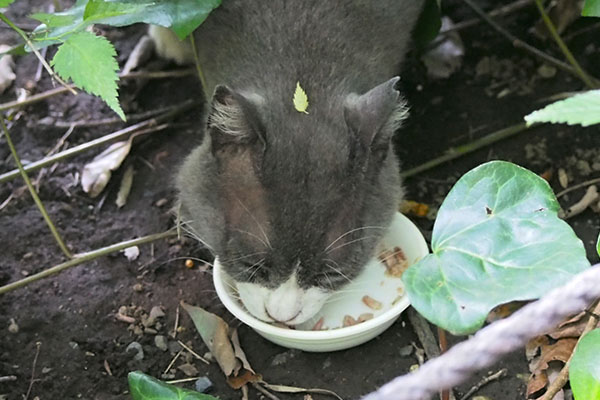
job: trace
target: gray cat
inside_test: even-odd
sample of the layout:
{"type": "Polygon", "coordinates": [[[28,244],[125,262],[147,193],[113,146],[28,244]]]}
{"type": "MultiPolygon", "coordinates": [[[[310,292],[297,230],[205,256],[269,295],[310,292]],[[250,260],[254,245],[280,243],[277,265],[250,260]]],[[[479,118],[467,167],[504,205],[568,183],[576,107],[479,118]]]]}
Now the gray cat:
{"type": "MultiPolygon", "coordinates": [[[[406,104],[397,89],[397,73],[423,0],[263,0],[223,0],[222,6],[213,12],[195,34],[199,58],[209,91],[214,93],[207,113],[204,142],[190,154],[180,170],[177,181],[182,219],[193,234],[215,253],[225,271],[235,280],[242,302],[252,314],[264,321],[277,321],[292,325],[306,321],[319,311],[329,295],[357,276],[373,253],[376,245],[390,223],[401,197],[398,161],[390,145],[391,136],[406,116],[406,104]],[[292,100],[298,82],[308,95],[308,114],[296,111],[292,100]]],[[[184,62],[190,55],[169,38],[164,30],[154,29],[153,34],[158,50],[184,62]]]]}

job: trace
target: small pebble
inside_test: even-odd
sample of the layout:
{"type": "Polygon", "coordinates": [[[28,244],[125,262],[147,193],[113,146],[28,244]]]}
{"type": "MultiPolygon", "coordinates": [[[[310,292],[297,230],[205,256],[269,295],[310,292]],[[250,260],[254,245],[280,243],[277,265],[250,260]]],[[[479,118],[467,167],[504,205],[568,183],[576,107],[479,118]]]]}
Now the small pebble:
{"type": "Polygon", "coordinates": [[[205,376],[202,377],[195,381],[195,390],[201,393],[205,393],[209,391],[212,388],[213,384],[209,378],[205,376]]]}
{"type": "Polygon", "coordinates": [[[167,341],[165,336],[161,335],[156,335],[154,338],[154,342],[156,347],[163,351],[167,351],[168,350],[168,346],[167,341]]]}
{"type": "Polygon", "coordinates": [[[135,341],[129,344],[126,348],[126,353],[136,352],[135,353],[133,357],[134,360],[139,361],[143,360],[144,358],[144,353],[141,344],[135,341]]]}
{"type": "Polygon", "coordinates": [[[189,363],[185,363],[178,366],[177,369],[181,370],[186,376],[194,376],[198,375],[198,371],[196,367],[193,365],[189,363]]]}
{"type": "Polygon", "coordinates": [[[190,259],[187,259],[185,262],[185,267],[189,269],[193,268],[194,266],[194,261],[190,259]]]}
{"type": "Polygon", "coordinates": [[[140,283],[135,283],[137,284],[133,285],[132,289],[137,292],[142,292],[143,290],[143,285],[140,283]]]}
{"type": "Polygon", "coordinates": [[[19,332],[19,327],[17,323],[15,322],[14,318],[10,318],[10,323],[8,327],[8,331],[11,333],[15,334],[19,332]]]}
{"type": "Polygon", "coordinates": [[[168,202],[169,201],[165,198],[160,198],[155,204],[155,206],[160,208],[161,207],[165,206],[168,202]]]}

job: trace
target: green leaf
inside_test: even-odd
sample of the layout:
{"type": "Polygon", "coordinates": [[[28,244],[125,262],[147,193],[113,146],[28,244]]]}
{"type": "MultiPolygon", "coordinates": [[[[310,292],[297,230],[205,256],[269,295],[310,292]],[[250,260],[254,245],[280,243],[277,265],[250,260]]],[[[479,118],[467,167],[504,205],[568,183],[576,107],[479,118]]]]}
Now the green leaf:
{"type": "Polygon", "coordinates": [[[598,17],[600,17],[600,0],[585,0],[585,1],[582,13],[583,16],[598,17]]]}
{"type": "Polygon", "coordinates": [[[158,25],[173,29],[180,39],[184,39],[204,21],[213,9],[217,8],[221,4],[221,0],[123,0],[117,1],[95,0],[78,0],[73,7],[65,11],[53,14],[58,18],[72,17],[72,24],[56,26],[42,26],[35,30],[34,40],[39,41],[38,46],[43,47],[54,43],[59,39],[63,39],[71,34],[85,30],[90,24],[104,24],[114,26],[124,26],[139,23],[145,23],[158,25]]]}
{"type": "Polygon", "coordinates": [[[569,370],[569,374],[570,384],[575,400],[591,400],[600,399],[600,329],[596,329],[586,334],[579,342],[574,353],[569,370]]]}
{"type": "Polygon", "coordinates": [[[16,0],[0,0],[0,8],[4,8],[7,7],[15,1],[16,0]]]}
{"type": "Polygon", "coordinates": [[[100,97],[125,121],[125,116],[119,104],[117,97],[117,74],[118,64],[115,58],[116,54],[114,47],[107,39],[89,32],[81,32],[69,36],[65,42],[60,45],[51,63],[57,73],[65,80],[71,79],[75,85],[92,94],[100,97]]]}
{"type": "Polygon", "coordinates": [[[432,253],[409,268],[403,277],[411,303],[421,314],[433,323],[455,334],[468,334],[481,327],[489,311],[497,305],[516,300],[527,300],[539,297],[589,266],[584,247],[567,223],[557,217],[559,205],[551,189],[545,180],[530,171],[507,162],[493,160],[470,171],[457,182],[440,207],[432,235],[432,253]]]}
{"type": "Polygon", "coordinates": [[[131,395],[133,400],[219,400],[214,397],[209,395],[190,390],[182,389],[166,383],[147,375],[139,371],[135,371],[128,374],[128,379],[131,395]]]}
{"type": "Polygon", "coordinates": [[[308,114],[307,109],[309,104],[307,95],[298,81],[293,98],[293,102],[295,109],[299,112],[308,114]]]}
{"type": "Polygon", "coordinates": [[[29,16],[29,18],[35,19],[48,27],[60,27],[68,25],[74,23],[74,16],[70,15],[65,15],[42,13],[36,13],[29,16]]]}
{"type": "Polygon", "coordinates": [[[600,123],[600,90],[591,90],[551,104],[540,110],[535,111],[524,117],[528,125],[538,122],[566,123],[570,125],[579,124],[585,127],[591,125],[600,123]]]}
{"type": "Polygon", "coordinates": [[[435,39],[441,27],[441,19],[440,0],[427,0],[416,24],[413,35],[415,43],[419,49],[423,49],[434,39],[435,39]]]}

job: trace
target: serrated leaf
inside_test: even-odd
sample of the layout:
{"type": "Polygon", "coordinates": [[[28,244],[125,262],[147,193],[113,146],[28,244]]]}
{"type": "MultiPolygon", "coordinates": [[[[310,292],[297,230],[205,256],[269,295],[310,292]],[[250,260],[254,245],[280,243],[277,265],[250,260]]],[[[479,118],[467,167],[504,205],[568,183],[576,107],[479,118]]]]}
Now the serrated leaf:
{"type": "Polygon", "coordinates": [[[569,373],[570,384],[575,400],[585,400],[600,399],[600,329],[595,329],[586,334],[579,342],[572,357],[569,373]]]}
{"type": "Polygon", "coordinates": [[[300,112],[308,114],[307,109],[309,104],[307,95],[302,87],[298,81],[294,94],[293,99],[293,103],[296,110],[300,112]]]}
{"type": "Polygon", "coordinates": [[[60,27],[68,25],[74,23],[74,16],[70,15],[64,15],[44,13],[36,13],[29,16],[29,17],[38,21],[50,28],[56,27],[60,27]]]}
{"type": "Polygon", "coordinates": [[[128,381],[132,399],[135,400],[219,400],[212,396],[194,391],[179,388],[173,385],[168,384],[145,374],[139,371],[135,371],[128,374],[128,381]]]}
{"type": "Polygon", "coordinates": [[[569,125],[579,124],[585,127],[591,125],[600,123],[600,90],[591,90],[551,104],[540,110],[535,111],[524,117],[528,125],[538,122],[565,123],[569,125]]]}
{"type": "Polygon", "coordinates": [[[0,8],[8,7],[11,4],[16,0],[0,0],[0,8]]]}
{"type": "Polygon", "coordinates": [[[585,0],[585,1],[582,13],[583,16],[594,17],[600,17],[600,0],[585,0]]]}
{"type": "Polygon", "coordinates": [[[433,323],[455,334],[466,334],[477,330],[484,322],[489,311],[498,305],[515,300],[527,300],[539,297],[589,266],[584,247],[567,223],[557,217],[559,205],[548,183],[536,174],[508,162],[492,161],[470,171],[457,182],[439,209],[432,235],[432,253],[409,268],[402,277],[412,304],[421,314],[433,323]]]}
{"type": "Polygon", "coordinates": [[[56,27],[41,26],[35,30],[33,38],[37,46],[42,47],[56,43],[56,39],[63,39],[73,33],[82,31],[92,24],[104,24],[114,26],[124,26],[139,23],[145,23],[158,25],[172,29],[180,39],[184,39],[202,23],[214,9],[221,5],[221,0],[171,0],[167,1],[141,0],[125,0],[117,1],[95,0],[78,0],[72,8],[53,15],[61,18],[68,16],[73,18],[72,24],[56,27]]]}
{"type": "Polygon", "coordinates": [[[112,44],[105,38],[89,32],[81,32],[69,36],[65,42],[59,46],[58,50],[51,62],[56,72],[65,80],[71,79],[75,85],[89,93],[100,97],[125,121],[125,116],[119,104],[117,96],[118,64],[116,60],[116,52],[112,44]]]}

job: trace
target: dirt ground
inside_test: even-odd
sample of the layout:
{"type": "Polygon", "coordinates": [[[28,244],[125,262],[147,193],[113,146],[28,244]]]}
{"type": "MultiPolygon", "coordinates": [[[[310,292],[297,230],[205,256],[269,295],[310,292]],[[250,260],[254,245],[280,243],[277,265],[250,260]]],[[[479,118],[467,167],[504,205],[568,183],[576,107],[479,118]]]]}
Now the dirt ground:
{"type": "MultiPolygon", "coordinates": [[[[180,299],[223,316],[233,326],[239,326],[240,341],[252,365],[270,383],[331,389],[346,399],[357,399],[418,363],[414,355],[403,356],[405,347],[419,342],[405,316],[379,337],[357,348],[331,353],[304,353],[271,344],[228,314],[214,293],[210,271],[183,266],[187,258],[211,259],[207,251],[191,240],[164,240],[141,246],[139,259],[130,262],[120,253],[104,257],[4,295],[0,295],[0,376],[16,376],[16,381],[0,382],[0,399],[23,399],[30,389],[27,399],[129,399],[126,374],[136,369],[160,378],[179,348],[169,334],[173,329],[180,299]],[[122,305],[148,313],[155,306],[162,306],[166,315],[149,332],[135,332],[114,316],[122,305]],[[139,361],[127,347],[134,341],[141,345],[144,355],[139,361]],[[155,335],[166,336],[168,348],[165,352],[155,345],[155,335]]],[[[441,155],[450,147],[466,143],[491,132],[522,121],[522,116],[543,105],[545,99],[557,93],[584,89],[580,81],[563,71],[545,79],[538,71],[541,63],[515,48],[484,23],[460,31],[466,49],[462,67],[449,79],[431,80],[414,51],[407,57],[402,82],[412,114],[394,141],[405,171],[441,155]]],[[[80,252],[168,229],[174,223],[169,209],[174,203],[173,176],[182,159],[200,139],[200,108],[170,123],[171,127],[137,142],[127,162],[135,168],[133,187],[127,204],[119,210],[114,203],[123,168],[116,172],[104,195],[92,200],[83,192],[77,180],[84,164],[99,151],[91,151],[48,169],[39,184],[39,194],[72,251],[80,252]]],[[[560,192],[556,170],[564,167],[572,185],[600,175],[600,129],[558,126],[541,126],[406,180],[407,197],[437,207],[456,179],[480,163],[493,159],[509,160],[541,174],[550,169],[555,172],[549,182],[560,192]]],[[[0,204],[14,192],[14,197],[0,212],[0,286],[65,261],[20,179],[0,185],[0,204]]],[[[53,126],[55,121],[81,121],[115,117],[99,100],[84,95],[60,95],[21,110],[10,131],[23,160],[40,160],[67,130],[53,126]]],[[[126,113],[152,110],[202,96],[195,78],[191,77],[128,83],[119,91],[126,113]]],[[[513,353],[489,370],[508,369],[507,377],[483,388],[477,393],[496,400],[523,399],[528,368],[523,352],[513,353]]],[[[567,30],[568,44],[585,69],[597,74],[600,63],[600,46],[597,41],[598,28],[577,34],[594,21],[579,20],[567,30]]],[[[500,20],[511,32],[560,58],[554,43],[536,40],[528,30],[539,18],[533,5],[500,20]]],[[[33,80],[39,62],[31,55],[16,59],[16,84],[0,98],[1,103],[15,98],[14,88],[29,87],[36,93],[53,87],[46,73],[38,83],[33,80]]],[[[211,393],[223,399],[239,399],[241,395],[229,388],[215,362],[208,365],[193,359],[180,359],[175,362],[173,379],[188,377],[178,366],[190,362],[197,370],[197,376],[207,376],[214,384],[211,393]]],[[[568,221],[584,242],[591,260],[597,261],[593,249],[600,226],[600,218],[590,210],[568,221]]],[[[145,29],[142,25],[105,32],[116,45],[121,65],[145,29]]],[[[76,128],[67,141],[72,147],[126,126],[120,123],[90,128],[76,128]]],[[[177,338],[203,354],[207,351],[188,317],[181,312],[177,338]]],[[[47,5],[42,1],[19,0],[11,8],[10,17],[26,28],[36,25],[24,16],[47,5]]],[[[461,1],[448,1],[444,10],[457,22],[475,17],[461,1]]],[[[0,137],[0,174],[14,168],[5,139],[0,137]]],[[[413,218],[427,237],[434,223],[425,218],[413,218]]],[[[580,198],[583,189],[559,199],[564,208],[580,198]]],[[[0,42],[14,43],[15,37],[5,26],[0,27],[0,42]]],[[[459,395],[467,391],[480,378],[476,377],[455,389],[459,395]]],[[[501,2],[479,1],[487,10],[501,2]]],[[[283,399],[302,399],[302,395],[277,395],[283,399]]],[[[250,399],[262,397],[251,388],[250,399]]],[[[193,381],[181,385],[193,389],[193,381]]],[[[156,59],[149,67],[158,67],[156,59]]]]}

